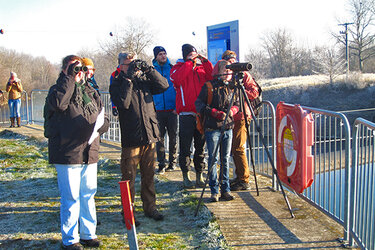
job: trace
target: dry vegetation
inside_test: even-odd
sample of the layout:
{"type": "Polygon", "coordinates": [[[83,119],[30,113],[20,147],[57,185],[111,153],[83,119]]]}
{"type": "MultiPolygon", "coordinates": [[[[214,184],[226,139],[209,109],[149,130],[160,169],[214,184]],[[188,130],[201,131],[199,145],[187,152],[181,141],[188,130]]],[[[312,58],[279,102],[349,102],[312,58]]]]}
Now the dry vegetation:
{"type": "MultiPolygon", "coordinates": [[[[354,73],[349,76],[349,81],[345,83],[345,75],[341,75],[337,77],[334,83],[330,84],[328,78],[323,75],[306,76],[282,78],[278,78],[259,81],[263,91],[263,100],[271,101],[275,107],[281,101],[294,104],[333,111],[342,111],[375,108],[375,74],[360,74],[354,73]]],[[[351,123],[358,116],[372,121],[375,114],[375,110],[363,112],[350,112],[346,114],[351,123]]]]}

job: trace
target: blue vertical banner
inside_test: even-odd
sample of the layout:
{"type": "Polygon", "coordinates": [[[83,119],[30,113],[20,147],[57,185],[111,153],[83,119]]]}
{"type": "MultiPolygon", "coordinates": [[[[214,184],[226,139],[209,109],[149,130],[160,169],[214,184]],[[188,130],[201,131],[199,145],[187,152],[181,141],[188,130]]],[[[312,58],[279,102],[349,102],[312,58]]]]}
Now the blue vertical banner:
{"type": "Polygon", "coordinates": [[[236,52],[237,56],[237,60],[239,60],[239,31],[238,26],[239,28],[238,20],[234,21],[210,26],[207,26],[207,42],[208,58],[214,66],[221,58],[221,57],[225,50],[231,50],[236,52]]]}

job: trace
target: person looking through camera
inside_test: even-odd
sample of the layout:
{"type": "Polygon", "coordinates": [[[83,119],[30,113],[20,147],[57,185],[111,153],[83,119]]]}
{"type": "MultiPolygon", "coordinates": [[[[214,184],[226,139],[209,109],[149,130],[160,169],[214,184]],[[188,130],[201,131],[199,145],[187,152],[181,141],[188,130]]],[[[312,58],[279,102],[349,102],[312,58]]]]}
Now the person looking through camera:
{"type": "Polygon", "coordinates": [[[48,120],[49,124],[48,149],[49,163],[54,165],[57,171],[57,178],[61,200],[60,213],[63,249],[83,249],[82,245],[90,247],[100,247],[100,242],[97,238],[96,232],[97,220],[94,196],[97,190],[97,167],[99,147],[99,137],[92,137],[95,132],[102,134],[108,129],[109,123],[104,117],[103,106],[97,91],[84,81],[84,73],[82,67],[82,59],[74,54],[63,58],[62,69],[55,85],[50,88],[46,100],[46,106],[50,115],[48,120]],[[97,124],[100,129],[97,131],[93,131],[97,124]],[[103,114],[103,120],[98,118],[103,114]]]}
{"type": "MultiPolygon", "coordinates": [[[[234,117],[233,139],[232,142],[232,155],[235,167],[236,178],[231,181],[231,191],[248,190],[250,189],[250,172],[245,150],[245,146],[247,139],[247,134],[245,118],[244,112],[240,110],[234,117]]],[[[242,82],[246,93],[250,101],[259,96],[259,91],[258,87],[253,78],[248,71],[243,71],[244,75],[242,82]]],[[[227,61],[231,64],[236,62],[237,54],[233,51],[227,50],[222,54],[222,59],[227,61]]],[[[250,110],[245,100],[244,99],[246,116],[248,120],[249,124],[252,118],[250,110]]]]}
{"type": "MultiPolygon", "coordinates": [[[[160,139],[160,134],[152,95],[159,94],[165,91],[169,86],[167,80],[151,66],[144,61],[136,59],[136,55],[132,53],[120,53],[118,59],[120,71],[114,76],[113,81],[109,88],[111,99],[118,109],[121,135],[121,141],[122,149],[120,166],[122,174],[122,181],[129,180],[132,202],[134,202],[135,194],[135,189],[134,185],[136,176],[137,167],[139,164],[141,177],[141,196],[145,216],[161,221],[165,217],[156,209],[156,197],[154,181],[155,145],[160,139]]],[[[137,220],[136,226],[140,224],[137,220]]]]}
{"type": "Polygon", "coordinates": [[[17,127],[21,127],[21,118],[20,114],[21,104],[21,97],[23,89],[21,82],[21,80],[17,78],[17,74],[14,72],[10,72],[10,77],[6,85],[6,92],[8,92],[8,102],[10,113],[10,123],[11,121],[10,128],[15,127],[15,120],[17,123],[17,127]]]}
{"type": "Polygon", "coordinates": [[[191,180],[189,174],[189,169],[191,161],[190,157],[191,153],[190,149],[194,138],[194,156],[193,160],[196,173],[196,187],[204,187],[202,172],[205,166],[204,157],[204,150],[205,142],[204,135],[200,133],[197,127],[195,102],[204,83],[212,79],[212,73],[213,65],[207,59],[198,53],[195,47],[189,44],[184,44],[182,47],[183,61],[179,61],[172,67],[171,71],[170,78],[173,83],[176,90],[176,110],[179,115],[179,142],[180,148],[179,163],[183,176],[183,184],[185,188],[193,188],[194,184],[191,180]]]}
{"type": "Polygon", "coordinates": [[[230,86],[229,83],[232,78],[232,71],[224,67],[230,63],[224,60],[218,61],[213,70],[213,75],[214,79],[203,86],[197,99],[195,102],[196,110],[203,115],[205,136],[208,152],[209,180],[209,184],[211,191],[211,201],[215,202],[219,201],[219,186],[221,195],[220,199],[226,201],[233,200],[234,196],[230,193],[229,172],[229,162],[232,140],[233,118],[237,113],[239,109],[237,99],[228,111],[233,91],[230,86]],[[217,165],[219,157],[219,151],[220,153],[220,178],[218,178],[217,171],[217,165]],[[221,134],[223,128],[223,135],[221,141],[219,141],[221,134]],[[215,155],[214,156],[215,148],[220,145],[215,155]],[[225,117],[228,112],[228,117],[224,125],[225,117]],[[209,101],[208,92],[212,93],[209,101]],[[211,84],[209,88],[207,84],[211,84]]]}

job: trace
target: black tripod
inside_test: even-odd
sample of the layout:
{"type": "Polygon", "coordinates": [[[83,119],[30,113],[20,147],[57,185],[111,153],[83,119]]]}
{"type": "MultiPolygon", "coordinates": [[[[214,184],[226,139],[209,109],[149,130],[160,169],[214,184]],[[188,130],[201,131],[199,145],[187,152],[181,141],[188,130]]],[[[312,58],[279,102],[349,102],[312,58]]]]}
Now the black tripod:
{"type": "MultiPolygon", "coordinates": [[[[251,161],[253,168],[254,177],[257,191],[257,196],[259,196],[259,193],[257,181],[254,161],[251,147],[250,134],[249,124],[246,115],[244,102],[245,100],[249,108],[254,121],[256,129],[258,133],[261,138],[263,146],[270,161],[273,171],[277,178],[278,183],[280,187],[288,208],[293,219],[294,217],[291,207],[280,180],[271,155],[266,145],[266,142],[256,117],[253,109],[251,105],[242,82],[243,76],[243,72],[234,71],[231,84],[234,86],[234,90],[232,94],[231,100],[226,113],[223,126],[222,126],[220,135],[219,142],[221,142],[222,140],[230,109],[233,105],[235,97],[238,95],[240,103],[240,110],[244,111],[248,143],[250,147],[251,161]]],[[[202,200],[210,175],[213,170],[213,161],[212,161],[208,171],[204,186],[202,190],[200,198],[195,212],[195,216],[197,216],[199,208],[201,204],[202,200]]],[[[216,155],[218,151],[220,143],[219,143],[215,147],[213,155],[216,155]]]]}

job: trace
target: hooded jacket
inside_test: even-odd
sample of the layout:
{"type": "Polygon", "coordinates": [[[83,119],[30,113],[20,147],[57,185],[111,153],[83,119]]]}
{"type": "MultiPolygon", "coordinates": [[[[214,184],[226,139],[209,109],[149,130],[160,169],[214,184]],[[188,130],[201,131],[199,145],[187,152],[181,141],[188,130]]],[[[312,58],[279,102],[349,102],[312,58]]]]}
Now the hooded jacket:
{"type": "Polygon", "coordinates": [[[84,109],[83,105],[77,103],[78,88],[73,77],[67,76],[61,72],[57,81],[50,89],[46,100],[50,109],[54,114],[49,121],[50,133],[48,143],[49,163],[54,164],[90,164],[98,162],[99,142],[99,136],[89,146],[88,141],[93,131],[98,115],[102,108],[102,104],[99,95],[95,89],[86,83],[85,86],[85,92],[95,107],[95,109],[90,112],[84,109]]]}
{"type": "Polygon", "coordinates": [[[195,65],[194,61],[188,60],[185,62],[178,61],[177,64],[172,67],[171,71],[170,78],[174,85],[176,92],[176,110],[178,114],[185,112],[192,113],[196,113],[195,102],[199,94],[204,83],[212,79],[212,72],[213,68],[212,63],[207,60],[201,64],[195,65]]]}
{"type": "Polygon", "coordinates": [[[159,128],[152,95],[159,94],[165,91],[169,86],[167,80],[154,69],[152,69],[147,73],[136,79],[129,79],[125,73],[121,71],[114,77],[109,89],[110,95],[113,102],[117,107],[119,114],[119,118],[121,133],[121,141],[122,147],[136,147],[153,143],[159,141],[160,137],[159,128]]]}
{"type": "Polygon", "coordinates": [[[160,94],[154,95],[153,96],[156,111],[175,110],[176,108],[176,92],[170,79],[170,72],[173,65],[171,65],[169,60],[167,57],[167,62],[163,65],[159,65],[159,63],[154,59],[153,61],[153,65],[156,70],[164,77],[168,80],[169,88],[164,92],[160,94]]]}

